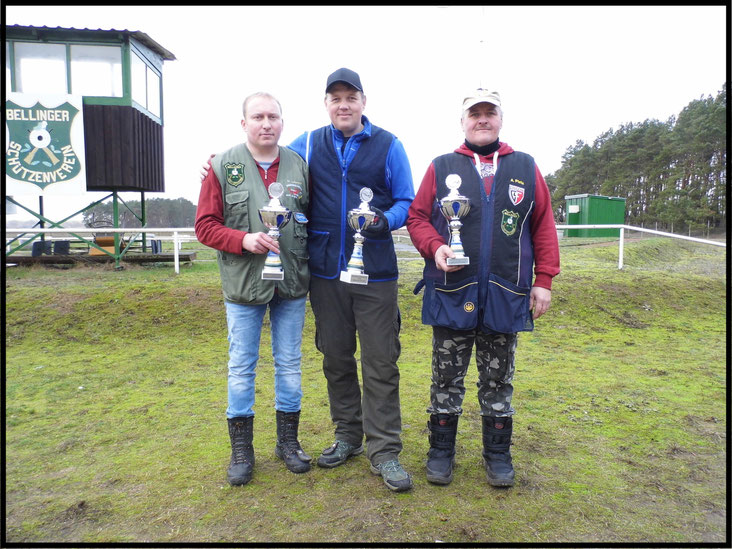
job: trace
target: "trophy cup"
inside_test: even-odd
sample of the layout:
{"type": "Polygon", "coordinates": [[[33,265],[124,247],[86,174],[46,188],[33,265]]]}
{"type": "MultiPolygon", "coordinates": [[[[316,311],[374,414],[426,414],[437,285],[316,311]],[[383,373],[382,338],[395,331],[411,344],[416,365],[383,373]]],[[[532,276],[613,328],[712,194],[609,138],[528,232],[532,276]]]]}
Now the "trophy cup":
{"type": "Polygon", "coordinates": [[[351,257],[347,265],[347,270],[340,273],[340,280],[348,283],[366,285],[368,282],[368,275],[364,273],[364,269],[362,249],[365,238],[361,235],[361,231],[370,226],[373,222],[375,213],[369,209],[368,203],[373,199],[373,192],[370,188],[363,187],[359,194],[361,201],[359,208],[350,210],[347,215],[347,220],[351,228],[355,230],[354,239],[355,243],[351,257]]]}
{"type": "MultiPolygon", "coordinates": [[[[269,185],[268,191],[271,199],[268,205],[259,209],[259,215],[262,222],[268,229],[268,235],[276,241],[277,241],[280,235],[279,229],[283,227],[290,221],[292,213],[289,209],[281,205],[279,199],[284,192],[284,188],[282,184],[278,182],[274,182],[269,185]]],[[[284,274],[281,261],[279,255],[270,250],[267,255],[261,277],[264,280],[284,280],[284,274]]]]}
{"type": "Polygon", "coordinates": [[[465,217],[470,210],[470,202],[468,198],[460,195],[458,189],[462,182],[460,176],[456,174],[451,174],[446,177],[445,184],[450,190],[449,194],[440,201],[440,210],[449,223],[451,233],[450,242],[450,247],[455,256],[446,260],[447,265],[451,266],[456,265],[469,265],[469,257],[465,256],[460,236],[460,229],[462,225],[460,218],[465,217]]]}

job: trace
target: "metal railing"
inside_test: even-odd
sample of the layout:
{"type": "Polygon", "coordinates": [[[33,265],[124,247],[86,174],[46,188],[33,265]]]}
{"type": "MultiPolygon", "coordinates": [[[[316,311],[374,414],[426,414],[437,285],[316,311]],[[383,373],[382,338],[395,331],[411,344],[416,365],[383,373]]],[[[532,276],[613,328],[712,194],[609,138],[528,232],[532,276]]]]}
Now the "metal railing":
{"type": "MultiPolygon", "coordinates": [[[[33,228],[6,229],[6,234],[13,235],[19,235],[16,239],[29,234],[33,235],[29,240],[33,240],[41,234],[56,234],[60,233],[74,237],[100,250],[104,253],[114,258],[117,267],[132,243],[144,234],[155,234],[157,240],[172,240],[174,251],[174,267],[177,275],[180,271],[179,243],[190,240],[189,234],[193,234],[195,240],[195,228],[128,228],[42,228],[35,227],[33,228]],[[130,238],[126,249],[112,253],[104,249],[93,242],[78,235],[101,233],[111,234],[124,233],[131,233],[135,235],[130,238]],[[157,235],[162,234],[172,234],[167,238],[161,238],[157,235]]],[[[6,257],[26,245],[28,241],[6,253],[6,257]]]]}
{"type": "Polygon", "coordinates": [[[556,228],[559,231],[579,229],[619,229],[619,250],[618,269],[623,269],[623,261],[625,230],[644,232],[672,238],[686,240],[723,247],[726,247],[726,243],[670,233],[621,224],[599,224],[589,225],[557,225],[556,228]]]}

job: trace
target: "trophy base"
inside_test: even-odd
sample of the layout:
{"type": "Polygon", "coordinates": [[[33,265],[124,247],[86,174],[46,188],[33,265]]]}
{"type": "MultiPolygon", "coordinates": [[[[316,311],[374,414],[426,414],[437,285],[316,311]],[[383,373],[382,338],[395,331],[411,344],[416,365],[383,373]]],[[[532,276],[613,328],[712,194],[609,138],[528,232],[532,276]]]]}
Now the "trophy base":
{"type": "Polygon", "coordinates": [[[446,259],[446,264],[449,266],[467,265],[470,263],[469,258],[470,257],[450,257],[446,259]]]}
{"type": "Polygon", "coordinates": [[[284,272],[280,271],[263,271],[261,277],[262,280],[283,280],[284,278],[284,272]]]}
{"type": "Polygon", "coordinates": [[[340,280],[344,282],[352,284],[367,285],[368,281],[369,275],[362,273],[357,273],[349,271],[341,271],[340,276],[340,280]]]}

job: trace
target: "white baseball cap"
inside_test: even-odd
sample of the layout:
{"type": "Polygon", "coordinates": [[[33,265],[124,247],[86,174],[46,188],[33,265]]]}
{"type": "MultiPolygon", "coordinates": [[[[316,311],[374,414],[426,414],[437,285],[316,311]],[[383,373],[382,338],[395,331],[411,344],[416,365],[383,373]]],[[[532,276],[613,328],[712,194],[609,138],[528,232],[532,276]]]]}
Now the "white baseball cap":
{"type": "Polygon", "coordinates": [[[477,104],[484,102],[490,103],[499,107],[501,107],[501,102],[499,94],[497,91],[491,91],[483,88],[479,88],[463,99],[463,111],[468,109],[477,104]]]}

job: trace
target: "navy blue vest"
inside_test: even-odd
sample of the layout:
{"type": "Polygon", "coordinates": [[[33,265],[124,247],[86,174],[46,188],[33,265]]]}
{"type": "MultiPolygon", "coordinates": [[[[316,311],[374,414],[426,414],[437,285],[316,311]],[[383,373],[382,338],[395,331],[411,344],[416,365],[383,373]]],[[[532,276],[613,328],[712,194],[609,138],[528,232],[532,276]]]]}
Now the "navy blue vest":
{"type": "MultiPolygon", "coordinates": [[[[394,204],[385,176],[387,157],[394,135],[371,124],[371,136],[360,140],[358,150],[349,165],[342,165],[333,143],[332,126],[327,126],[314,131],[311,135],[311,153],[309,168],[312,185],[308,231],[309,264],[311,275],[329,279],[338,278],[341,271],[345,270],[354,246],[353,231],[346,221],[347,211],[360,207],[359,192],[364,187],[370,188],[375,195],[369,205],[386,211],[394,204]]],[[[398,277],[396,255],[391,234],[381,238],[366,237],[363,247],[364,272],[369,275],[369,282],[393,280],[398,277]]]]}
{"type": "Polygon", "coordinates": [[[459,330],[479,328],[484,331],[504,333],[533,330],[533,323],[528,306],[533,274],[533,248],[530,231],[530,220],[534,205],[535,179],[535,163],[531,156],[517,151],[500,157],[490,194],[486,195],[483,182],[471,158],[461,154],[452,153],[435,158],[436,197],[432,213],[432,223],[448,243],[449,233],[447,222],[439,209],[439,200],[447,196],[449,190],[445,184],[445,178],[452,173],[458,174],[463,180],[458,192],[471,200],[471,210],[461,221],[461,242],[471,264],[458,271],[448,273],[438,270],[433,260],[425,260],[424,278],[425,284],[422,318],[425,324],[444,326],[459,330]]]}

